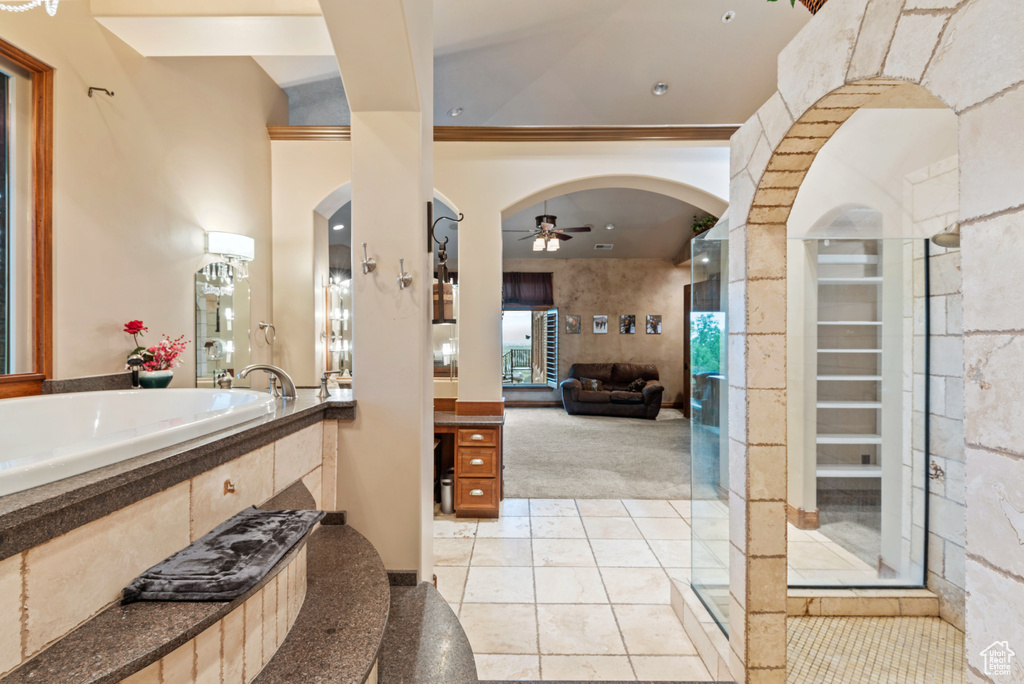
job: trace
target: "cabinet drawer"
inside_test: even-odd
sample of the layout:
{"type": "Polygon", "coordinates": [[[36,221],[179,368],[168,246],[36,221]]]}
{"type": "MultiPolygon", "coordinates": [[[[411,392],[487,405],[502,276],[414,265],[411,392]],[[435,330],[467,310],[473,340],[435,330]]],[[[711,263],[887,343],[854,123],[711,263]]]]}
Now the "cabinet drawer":
{"type": "Polygon", "coordinates": [[[492,448],[459,447],[456,469],[457,477],[490,478],[497,476],[497,450],[492,448]]]}
{"type": "Polygon", "coordinates": [[[457,441],[459,445],[496,447],[498,444],[497,430],[493,428],[481,428],[471,429],[459,428],[457,435],[457,441]]]}
{"type": "Polygon", "coordinates": [[[491,513],[497,516],[498,508],[498,485],[496,479],[468,478],[457,478],[457,485],[455,506],[458,513],[463,514],[470,512],[481,514],[491,513]]]}

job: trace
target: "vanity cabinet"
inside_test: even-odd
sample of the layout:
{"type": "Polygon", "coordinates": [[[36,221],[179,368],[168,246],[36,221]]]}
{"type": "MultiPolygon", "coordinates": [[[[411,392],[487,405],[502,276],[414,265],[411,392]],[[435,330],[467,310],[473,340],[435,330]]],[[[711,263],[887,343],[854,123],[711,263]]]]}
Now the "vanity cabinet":
{"type": "Polygon", "coordinates": [[[456,517],[498,517],[502,497],[502,417],[469,417],[440,412],[435,415],[435,434],[449,434],[453,436],[447,458],[442,454],[442,460],[453,464],[455,469],[454,500],[456,517]]]}

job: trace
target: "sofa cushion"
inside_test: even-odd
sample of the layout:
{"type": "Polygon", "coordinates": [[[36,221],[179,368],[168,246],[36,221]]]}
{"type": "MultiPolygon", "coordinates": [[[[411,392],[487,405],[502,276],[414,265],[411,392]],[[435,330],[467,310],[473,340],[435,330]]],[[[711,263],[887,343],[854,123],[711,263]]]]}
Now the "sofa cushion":
{"type": "Polygon", "coordinates": [[[586,391],[599,392],[603,390],[603,382],[599,379],[586,377],[582,377],[578,379],[581,384],[582,389],[586,391]]]}
{"type": "Polygon", "coordinates": [[[626,389],[630,392],[641,392],[647,381],[642,378],[637,378],[628,385],[626,389]]]}
{"type": "Polygon", "coordinates": [[[627,385],[636,379],[641,378],[648,381],[653,380],[659,380],[659,374],[656,365],[650,364],[615,363],[612,368],[610,382],[617,385],[627,385]]]}
{"type": "Polygon", "coordinates": [[[590,403],[605,404],[610,403],[612,393],[604,391],[588,391],[584,390],[579,392],[579,396],[578,401],[584,403],[590,403]]]}
{"type": "Polygon", "coordinates": [[[642,404],[644,401],[642,392],[617,391],[613,391],[609,393],[610,403],[625,404],[642,404]]]}
{"type": "Polygon", "coordinates": [[[613,363],[584,363],[582,364],[573,364],[570,369],[569,373],[569,377],[576,378],[592,378],[597,379],[606,384],[611,381],[613,363]]]}

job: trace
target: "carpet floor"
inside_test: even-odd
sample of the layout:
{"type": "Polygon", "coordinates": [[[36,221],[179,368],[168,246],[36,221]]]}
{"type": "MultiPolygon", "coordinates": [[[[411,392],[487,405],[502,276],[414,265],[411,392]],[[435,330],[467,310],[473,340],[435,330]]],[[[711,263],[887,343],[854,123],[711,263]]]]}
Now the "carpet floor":
{"type": "Polygon", "coordinates": [[[601,499],[688,499],[690,495],[690,424],[682,413],[673,409],[662,410],[656,420],[595,416],[570,416],[561,408],[507,409],[504,433],[505,494],[506,498],[601,499]]]}

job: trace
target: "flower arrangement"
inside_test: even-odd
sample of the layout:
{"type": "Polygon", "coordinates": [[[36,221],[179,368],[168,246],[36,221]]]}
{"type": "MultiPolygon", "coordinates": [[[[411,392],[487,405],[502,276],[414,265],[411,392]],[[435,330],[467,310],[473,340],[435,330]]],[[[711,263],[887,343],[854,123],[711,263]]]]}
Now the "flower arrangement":
{"type": "Polygon", "coordinates": [[[148,329],[141,320],[132,320],[125,324],[124,331],[132,336],[136,346],[129,354],[129,356],[137,354],[141,356],[144,361],[141,369],[148,371],[170,370],[183,364],[181,357],[188,344],[183,334],[174,340],[163,334],[163,339],[154,345],[146,347],[139,343],[139,338],[144,332],[148,332],[148,329]]]}

